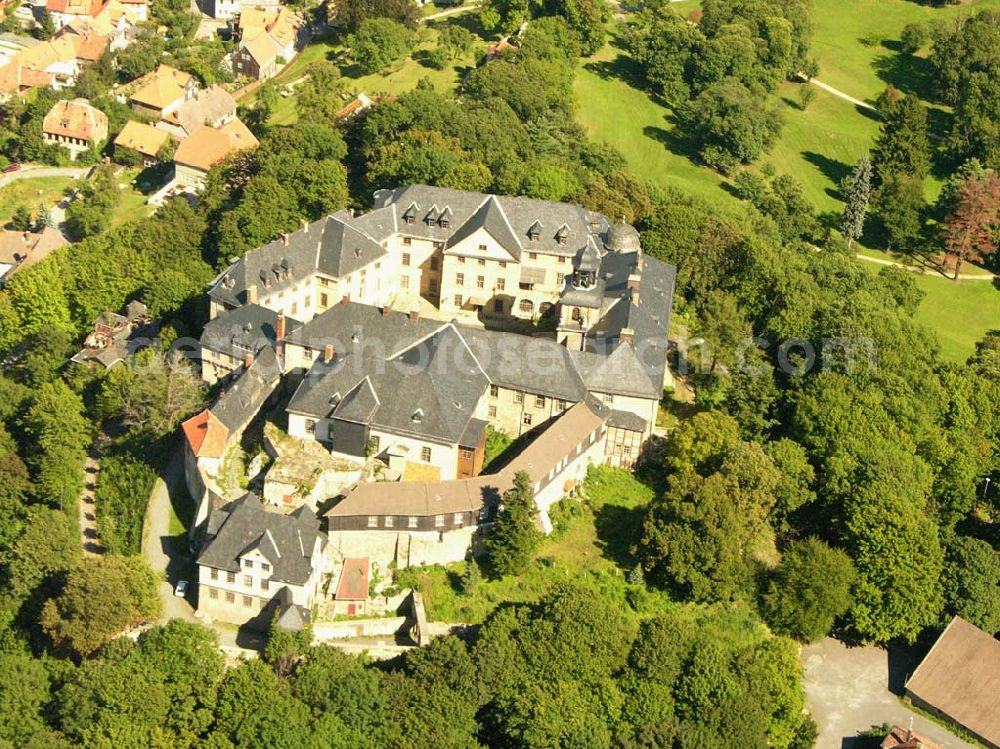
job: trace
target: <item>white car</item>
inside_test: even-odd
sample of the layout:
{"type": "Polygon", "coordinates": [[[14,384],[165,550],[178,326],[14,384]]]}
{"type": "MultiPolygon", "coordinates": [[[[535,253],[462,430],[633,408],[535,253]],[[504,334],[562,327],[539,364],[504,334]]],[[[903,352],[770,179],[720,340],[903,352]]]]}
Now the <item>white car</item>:
{"type": "Polygon", "coordinates": [[[189,586],[189,581],[185,580],[180,580],[177,584],[174,591],[174,596],[183,598],[186,594],[189,586]]]}

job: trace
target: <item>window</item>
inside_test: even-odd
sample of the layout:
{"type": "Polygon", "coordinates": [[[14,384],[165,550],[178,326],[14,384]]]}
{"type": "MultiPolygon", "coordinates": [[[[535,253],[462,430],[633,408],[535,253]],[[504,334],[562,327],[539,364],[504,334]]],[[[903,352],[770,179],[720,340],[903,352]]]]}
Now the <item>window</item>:
{"type": "Polygon", "coordinates": [[[501,299],[495,299],[494,302],[494,312],[500,314],[504,313],[504,301],[501,299]]]}
{"type": "Polygon", "coordinates": [[[567,401],[563,400],[559,400],[559,409],[560,411],[564,411],[567,409],[568,405],[567,401]]]}
{"type": "Polygon", "coordinates": [[[311,434],[315,434],[316,421],[311,419],[305,419],[305,429],[307,433],[311,434]]]}
{"type": "Polygon", "coordinates": [[[488,249],[486,244],[480,244],[478,247],[479,251],[484,252],[486,252],[488,249]]]}
{"type": "Polygon", "coordinates": [[[400,285],[402,289],[409,289],[409,277],[404,275],[400,279],[400,285]]]}
{"type": "Polygon", "coordinates": [[[524,313],[532,313],[534,308],[532,301],[528,299],[522,299],[519,305],[520,311],[524,313]]]}
{"type": "Polygon", "coordinates": [[[486,264],[486,259],[480,258],[478,261],[478,265],[483,266],[487,265],[486,264]]]}
{"type": "Polygon", "coordinates": [[[402,265],[408,267],[410,266],[411,262],[411,255],[408,253],[402,253],[402,265]]]}
{"type": "Polygon", "coordinates": [[[496,281],[496,291],[505,291],[505,278],[497,278],[496,281]]]}
{"type": "Polygon", "coordinates": [[[293,315],[294,316],[297,312],[298,305],[296,301],[295,303],[292,304],[291,311],[291,315],[293,315]]]}
{"type": "Polygon", "coordinates": [[[211,580],[218,580],[218,570],[213,568],[210,572],[210,576],[211,580]]]}
{"type": "Polygon", "coordinates": [[[320,293],[320,306],[325,307],[329,307],[328,295],[325,293],[320,293]]]}
{"type": "Polygon", "coordinates": [[[612,404],[614,400],[614,396],[613,395],[609,393],[605,393],[604,395],[603,393],[603,399],[604,403],[608,404],[612,404]]]}
{"type": "Polygon", "coordinates": [[[472,460],[474,456],[474,450],[467,448],[460,448],[461,457],[466,460],[472,460]]]}
{"type": "Polygon", "coordinates": [[[485,280],[484,276],[477,276],[476,283],[477,288],[482,289],[485,287],[485,280]]]}
{"type": "Polygon", "coordinates": [[[269,590],[269,580],[267,579],[261,579],[260,582],[260,587],[262,591],[266,591],[269,590]]]}
{"type": "Polygon", "coordinates": [[[409,237],[403,237],[402,240],[402,244],[405,246],[411,246],[412,244],[412,239],[409,237]]]}
{"type": "Polygon", "coordinates": [[[561,273],[557,273],[557,284],[558,286],[562,286],[564,282],[565,278],[565,274],[561,273]]]}
{"type": "Polygon", "coordinates": [[[435,527],[443,527],[445,523],[444,515],[435,515],[435,527]]]}
{"type": "Polygon", "coordinates": [[[371,437],[370,442],[372,449],[376,452],[380,449],[380,437],[376,435],[371,437]]]}
{"type": "Polygon", "coordinates": [[[464,264],[466,260],[465,257],[459,256],[457,256],[456,259],[459,264],[464,264]]]}
{"type": "Polygon", "coordinates": [[[520,391],[516,391],[514,397],[515,403],[520,404],[524,402],[524,393],[520,391]]]}
{"type": "Polygon", "coordinates": [[[535,400],[535,406],[538,408],[543,408],[545,405],[545,397],[540,395],[536,395],[535,400]]]}
{"type": "Polygon", "coordinates": [[[368,517],[367,526],[369,528],[378,528],[378,517],[373,515],[368,517]]]}
{"type": "Polygon", "coordinates": [[[303,307],[307,308],[311,306],[311,297],[306,297],[303,302],[303,307]]]}
{"type": "Polygon", "coordinates": [[[457,273],[456,276],[456,284],[460,286],[464,286],[464,274],[462,273],[457,273]]]}
{"type": "Polygon", "coordinates": [[[261,563],[261,569],[263,573],[269,573],[271,568],[269,564],[265,563],[261,563]]]}
{"type": "Polygon", "coordinates": [[[495,385],[490,385],[490,396],[493,397],[498,397],[499,391],[499,390],[498,386],[494,384],[495,385]]]}
{"type": "Polygon", "coordinates": [[[628,445],[624,445],[626,446],[623,446],[623,454],[629,457],[632,453],[632,446],[628,445]]]}
{"type": "Polygon", "coordinates": [[[218,590],[214,588],[210,588],[209,591],[209,597],[212,599],[217,599],[218,597],[218,590]]]}
{"type": "Polygon", "coordinates": [[[226,599],[227,603],[234,603],[235,601],[235,595],[236,594],[231,591],[227,591],[226,594],[226,599]]]}
{"type": "Polygon", "coordinates": [[[532,413],[525,413],[522,418],[522,423],[527,426],[530,426],[532,423],[532,413]]]}
{"type": "Polygon", "coordinates": [[[408,521],[408,526],[410,529],[414,529],[418,527],[418,518],[415,516],[409,516],[408,521]]]}
{"type": "Polygon", "coordinates": [[[252,569],[253,567],[253,561],[248,559],[243,561],[243,566],[248,569],[252,569]]]}
{"type": "Polygon", "coordinates": [[[454,297],[454,306],[461,308],[463,304],[463,298],[461,294],[456,294],[454,297]]]}
{"type": "Polygon", "coordinates": [[[243,582],[245,587],[252,587],[253,583],[253,578],[249,575],[245,575],[243,578],[243,582]]]}
{"type": "Polygon", "coordinates": [[[430,462],[431,458],[431,448],[428,446],[423,446],[421,449],[421,460],[424,462],[430,462]]]}
{"type": "Polygon", "coordinates": [[[241,597],[243,606],[248,608],[252,606],[253,600],[252,596],[245,595],[241,597]]]}
{"type": "Polygon", "coordinates": [[[497,415],[497,407],[492,405],[488,407],[488,416],[491,418],[495,418],[497,415]]]}
{"type": "Polygon", "coordinates": [[[557,261],[561,264],[563,264],[567,262],[567,258],[564,256],[559,256],[557,261]]]}
{"type": "Polygon", "coordinates": [[[234,584],[235,584],[236,580],[236,573],[234,572],[227,572],[227,583],[234,584]]]}
{"type": "Polygon", "coordinates": [[[384,528],[392,528],[394,524],[394,516],[384,516],[384,528]]]}
{"type": "Polygon", "coordinates": [[[507,262],[505,261],[499,261],[500,268],[505,269],[507,266],[507,262]]]}
{"type": "Polygon", "coordinates": [[[454,513],[453,518],[453,525],[462,525],[464,521],[463,513],[454,513]]]}
{"type": "Polygon", "coordinates": [[[529,252],[528,255],[528,259],[533,260],[537,260],[539,255],[535,252],[529,252]]]}

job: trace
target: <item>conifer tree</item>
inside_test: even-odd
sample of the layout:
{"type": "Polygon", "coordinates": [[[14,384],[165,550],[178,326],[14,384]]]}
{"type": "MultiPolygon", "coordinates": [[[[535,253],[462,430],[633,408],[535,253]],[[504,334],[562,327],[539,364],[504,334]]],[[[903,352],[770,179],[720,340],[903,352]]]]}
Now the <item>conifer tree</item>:
{"type": "Polygon", "coordinates": [[[866,153],[859,159],[847,180],[845,188],[845,208],[842,216],[841,227],[841,232],[847,240],[849,249],[862,234],[871,191],[872,165],[870,156],[866,153]]]}
{"type": "Polygon", "coordinates": [[[537,508],[535,503],[530,475],[520,470],[514,477],[513,487],[503,495],[501,508],[496,521],[485,541],[487,556],[492,572],[499,577],[519,574],[525,570],[541,540],[541,534],[536,525],[537,508]]]}

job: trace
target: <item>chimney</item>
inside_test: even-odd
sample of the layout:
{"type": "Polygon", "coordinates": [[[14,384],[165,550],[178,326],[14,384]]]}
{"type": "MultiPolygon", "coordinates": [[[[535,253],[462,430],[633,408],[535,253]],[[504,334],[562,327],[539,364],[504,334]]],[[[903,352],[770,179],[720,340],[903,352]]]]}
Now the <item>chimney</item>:
{"type": "Polygon", "coordinates": [[[619,334],[619,338],[621,342],[634,343],[635,335],[633,328],[622,328],[619,334]]]}
{"type": "Polygon", "coordinates": [[[639,290],[637,287],[631,289],[631,303],[634,307],[639,305],[639,290]]]}
{"type": "Polygon", "coordinates": [[[346,293],[341,297],[339,304],[345,305],[349,303],[350,299],[350,295],[346,293]]]}
{"type": "Polygon", "coordinates": [[[335,352],[333,344],[326,344],[324,348],[323,361],[327,364],[331,363],[333,360],[335,352]]]}
{"type": "Polygon", "coordinates": [[[307,233],[309,229],[309,225],[308,221],[303,217],[300,221],[300,228],[302,231],[307,233]]]}
{"type": "Polygon", "coordinates": [[[258,289],[256,285],[252,285],[247,288],[246,293],[246,300],[248,304],[252,304],[257,303],[258,299],[258,289]]]}
{"type": "Polygon", "coordinates": [[[630,273],[627,280],[627,288],[630,290],[638,290],[641,282],[641,276],[637,273],[630,273]]]}
{"type": "Polygon", "coordinates": [[[282,340],[285,338],[286,328],[285,317],[283,313],[279,312],[277,317],[275,329],[276,340],[282,340]]]}
{"type": "Polygon", "coordinates": [[[289,236],[287,233],[283,232],[280,235],[282,242],[284,246],[288,246],[289,242],[289,236]]]}
{"type": "Polygon", "coordinates": [[[244,355],[243,362],[245,368],[248,369],[250,368],[254,361],[254,355],[248,352],[244,355]]]}
{"type": "Polygon", "coordinates": [[[391,305],[387,304],[382,307],[381,313],[383,317],[389,316],[392,310],[391,305]]]}
{"type": "Polygon", "coordinates": [[[414,322],[418,321],[420,318],[419,310],[413,308],[408,314],[408,319],[414,322]]]}

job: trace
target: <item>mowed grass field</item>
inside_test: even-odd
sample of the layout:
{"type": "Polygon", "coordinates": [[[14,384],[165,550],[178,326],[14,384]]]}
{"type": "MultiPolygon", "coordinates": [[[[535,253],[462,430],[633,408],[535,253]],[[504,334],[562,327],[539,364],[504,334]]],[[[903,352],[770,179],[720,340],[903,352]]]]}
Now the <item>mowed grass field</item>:
{"type": "Polygon", "coordinates": [[[15,211],[21,206],[25,206],[35,213],[42,202],[50,208],[65,196],[67,190],[77,181],[70,177],[61,177],[55,176],[24,179],[15,181],[0,189],[0,225],[6,224],[12,217],[15,211]]]}

